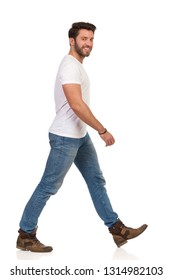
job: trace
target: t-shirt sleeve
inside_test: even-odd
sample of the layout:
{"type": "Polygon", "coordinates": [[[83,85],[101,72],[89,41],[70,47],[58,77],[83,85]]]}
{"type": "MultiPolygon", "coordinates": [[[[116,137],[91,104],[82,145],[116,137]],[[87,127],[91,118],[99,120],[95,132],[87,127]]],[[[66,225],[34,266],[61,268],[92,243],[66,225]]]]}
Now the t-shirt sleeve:
{"type": "Polygon", "coordinates": [[[59,78],[62,85],[67,84],[81,84],[81,77],[79,68],[76,64],[72,63],[68,63],[68,64],[63,65],[59,74],[59,78]]]}

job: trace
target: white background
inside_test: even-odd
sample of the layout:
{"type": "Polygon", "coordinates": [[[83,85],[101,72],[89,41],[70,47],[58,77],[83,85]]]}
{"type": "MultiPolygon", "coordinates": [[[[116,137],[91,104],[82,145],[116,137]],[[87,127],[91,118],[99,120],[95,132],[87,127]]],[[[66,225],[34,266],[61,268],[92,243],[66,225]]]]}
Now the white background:
{"type": "Polygon", "coordinates": [[[0,111],[1,143],[0,148],[1,180],[1,202],[0,206],[1,224],[1,254],[4,260],[4,275],[9,275],[9,269],[17,265],[21,267],[51,265],[58,267],[62,265],[100,268],[110,264],[116,266],[121,264],[136,265],[165,266],[165,276],[169,274],[170,255],[172,255],[172,196],[171,191],[173,184],[172,172],[173,162],[173,134],[172,130],[173,110],[172,98],[173,90],[172,78],[173,74],[173,11],[171,1],[137,0],[80,1],[36,0],[19,0],[13,1],[5,0],[0,2],[0,28],[1,32],[0,55],[0,111]],[[107,148],[94,130],[88,129],[98,152],[100,164],[107,182],[107,189],[114,209],[127,226],[136,227],[148,222],[149,227],[145,233],[138,238],[130,241],[122,249],[117,249],[110,235],[95,211],[84,182],[79,172],[72,166],[59,193],[50,199],[39,220],[38,236],[41,241],[54,247],[54,251],[49,254],[36,254],[18,251],[15,246],[19,221],[25,204],[39,181],[43,172],[49,150],[48,129],[55,115],[53,93],[55,78],[60,61],[69,50],[69,46],[67,33],[72,23],[78,21],[89,21],[97,26],[92,54],[83,62],[91,81],[91,108],[95,115],[116,138],[116,145],[107,148]]]}

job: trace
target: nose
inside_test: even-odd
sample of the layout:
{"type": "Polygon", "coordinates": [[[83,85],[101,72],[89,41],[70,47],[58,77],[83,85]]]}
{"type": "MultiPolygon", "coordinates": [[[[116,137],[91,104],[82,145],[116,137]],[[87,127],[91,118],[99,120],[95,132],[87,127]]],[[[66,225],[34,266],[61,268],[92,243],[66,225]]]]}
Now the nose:
{"type": "Polygon", "coordinates": [[[92,43],[91,42],[87,42],[85,46],[85,47],[92,48],[92,43]]]}
{"type": "Polygon", "coordinates": [[[93,41],[89,39],[86,41],[86,45],[91,47],[93,45],[93,41]]]}

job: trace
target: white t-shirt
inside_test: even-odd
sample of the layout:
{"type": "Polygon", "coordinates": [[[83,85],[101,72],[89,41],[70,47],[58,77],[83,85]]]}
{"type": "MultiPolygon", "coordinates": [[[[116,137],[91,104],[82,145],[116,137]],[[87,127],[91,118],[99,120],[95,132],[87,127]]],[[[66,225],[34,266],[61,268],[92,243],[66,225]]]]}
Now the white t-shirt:
{"type": "Polygon", "coordinates": [[[90,85],[88,77],[82,65],[77,59],[70,55],[66,55],[63,59],[60,65],[57,75],[55,83],[54,96],[55,100],[56,116],[49,130],[49,132],[57,135],[75,138],[81,138],[85,136],[87,131],[87,126],[74,112],[70,107],[67,100],[63,90],[62,85],[67,84],[81,84],[82,97],[85,103],[89,106],[90,89],[90,85]]]}

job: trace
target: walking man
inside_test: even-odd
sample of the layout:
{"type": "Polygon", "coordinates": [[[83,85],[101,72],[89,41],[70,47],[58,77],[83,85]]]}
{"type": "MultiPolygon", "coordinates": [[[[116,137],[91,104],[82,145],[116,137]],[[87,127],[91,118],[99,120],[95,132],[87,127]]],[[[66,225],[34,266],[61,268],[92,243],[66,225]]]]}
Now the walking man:
{"type": "Polygon", "coordinates": [[[147,228],[146,224],[134,229],[125,226],[119,218],[117,213],[113,209],[105,187],[105,180],[101,171],[94,146],[87,131],[87,126],[91,127],[97,132],[99,137],[105,142],[106,146],[112,146],[115,142],[114,137],[94,115],[89,106],[90,89],[88,76],[83,66],[83,62],[84,58],[89,56],[92,50],[96,27],[92,23],[79,22],[73,23],[68,33],[70,48],[69,53],[63,58],[58,71],[55,83],[55,95],[56,115],[49,129],[50,151],[44,172],[40,182],[26,205],[20,221],[19,235],[17,239],[17,248],[23,250],[28,250],[34,252],[50,252],[54,248],[42,244],[36,237],[37,226],[39,217],[50,196],[56,194],[63,182],[65,176],[73,163],[74,163],[82,175],[85,181],[95,208],[99,216],[112,235],[117,246],[119,247],[126,243],[128,239],[136,237],[140,234],[147,228]]]}

